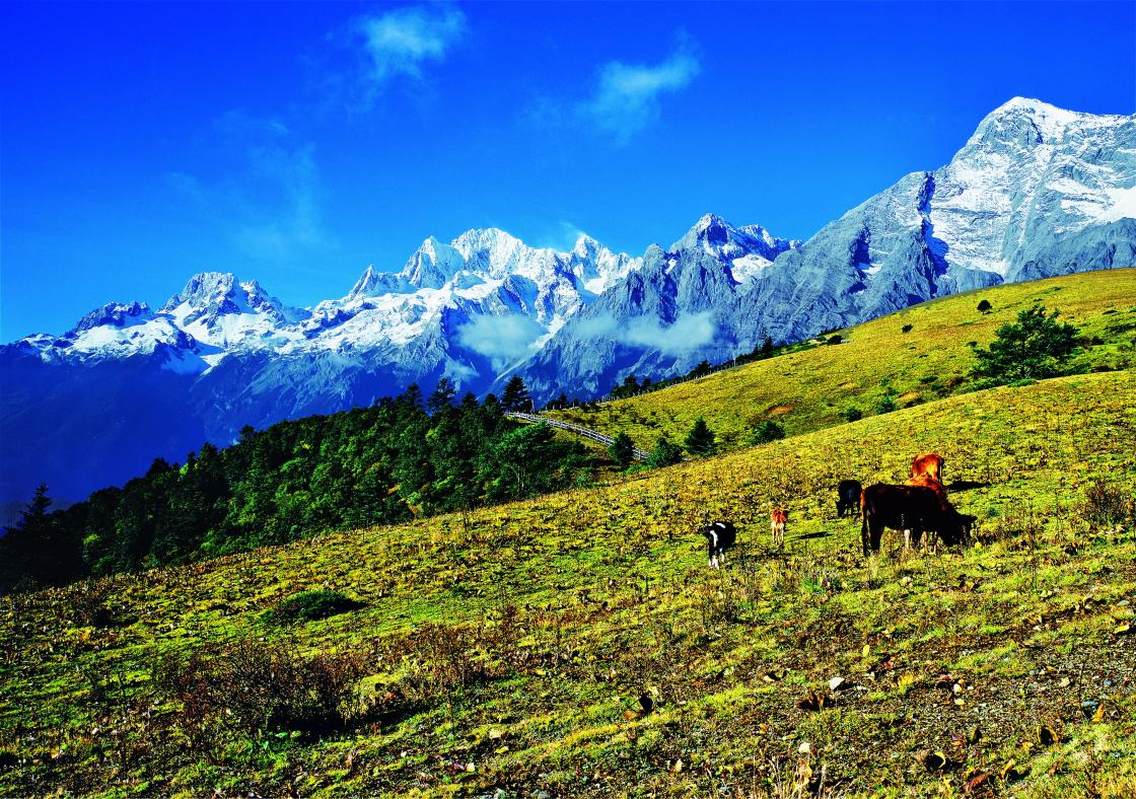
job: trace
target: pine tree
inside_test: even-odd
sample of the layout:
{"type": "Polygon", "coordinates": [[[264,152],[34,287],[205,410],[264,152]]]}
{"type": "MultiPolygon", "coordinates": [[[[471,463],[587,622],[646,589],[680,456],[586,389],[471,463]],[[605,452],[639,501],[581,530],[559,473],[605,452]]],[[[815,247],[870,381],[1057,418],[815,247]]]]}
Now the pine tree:
{"type": "Polygon", "coordinates": [[[634,458],[634,446],[631,438],[624,432],[620,432],[614,438],[612,443],[608,448],[608,453],[617,466],[621,470],[628,468],[634,458]]]}
{"type": "Polygon", "coordinates": [[[1059,311],[1048,313],[1042,305],[1037,305],[1019,312],[1016,322],[1000,326],[988,348],[975,348],[978,363],[974,372],[980,376],[1003,382],[1051,377],[1060,374],[1065,363],[1076,347],[1077,328],[1071,324],[1058,322],[1059,311]]]}
{"type": "Polygon", "coordinates": [[[530,411],[532,406],[531,398],[523,380],[519,375],[515,375],[507,383],[501,399],[501,405],[507,411],[530,411]]]}
{"type": "Polygon", "coordinates": [[[432,415],[436,415],[450,409],[456,394],[456,390],[452,381],[447,377],[443,375],[439,380],[429,398],[427,404],[428,411],[432,415]]]}
{"type": "Polygon", "coordinates": [[[699,417],[695,422],[685,439],[686,449],[693,454],[703,456],[711,454],[716,450],[715,435],[703,418],[699,417]]]}

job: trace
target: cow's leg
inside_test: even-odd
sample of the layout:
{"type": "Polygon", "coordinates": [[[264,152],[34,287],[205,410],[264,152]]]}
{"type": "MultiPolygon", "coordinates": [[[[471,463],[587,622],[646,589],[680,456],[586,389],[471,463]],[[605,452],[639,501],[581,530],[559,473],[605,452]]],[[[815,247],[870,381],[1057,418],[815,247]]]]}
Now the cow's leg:
{"type": "Polygon", "coordinates": [[[869,527],[867,512],[862,512],[862,520],[861,535],[863,555],[866,557],[870,555],[870,550],[869,527]]]}
{"type": "Polygon", "coordinates": [[[883,531],[883,523],[877,521],[871,525],[870,533],[871,537],[871,547],[873,552],[879,553],[883,531]]]}
{"type": "Polygon", "coordinates": [[[909,552],[912,548],[912,530],[909,528],[904,528],[903,532],[904,544],[904,550],[909,552]]]}

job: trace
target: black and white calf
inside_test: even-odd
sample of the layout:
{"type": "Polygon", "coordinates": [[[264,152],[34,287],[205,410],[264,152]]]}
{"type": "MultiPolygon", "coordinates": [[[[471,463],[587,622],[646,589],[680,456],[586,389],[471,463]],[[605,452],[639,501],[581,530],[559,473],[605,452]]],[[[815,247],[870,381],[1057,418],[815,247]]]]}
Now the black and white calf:
{"type": "Polygon", "coordinates": [[[725,551],[734,547],[736,540],[736,530],[733,523],[717,521],[707,525],[701,529],[701,533],[707,538],[708,546],[708,559],[710,568],[720,568],[725,558],[725,551]]]}

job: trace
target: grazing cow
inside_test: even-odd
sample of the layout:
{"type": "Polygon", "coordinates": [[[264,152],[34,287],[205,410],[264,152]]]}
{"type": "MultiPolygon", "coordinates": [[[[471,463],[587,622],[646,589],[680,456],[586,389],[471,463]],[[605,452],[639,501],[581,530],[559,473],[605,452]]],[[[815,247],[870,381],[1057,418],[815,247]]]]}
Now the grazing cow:
{"type": "Polygon", "coordinates": [[[776,507],[771,510],[771,532],[773,545],[777,547],[784,547],[784,536],[787,519],[788,518],[787,511],[781,507],[776,507]]]}
{"type": "Polygon", "coordinates": [[[838,517],[843,517],[846,515],[852,515],[859,506],[862,487],[860,482],[853,480],[842,480],[837,487],[837,497],[836,508],[838,517]]]}
{"type": "Polygon", "coordinates": [[[943,481],[942,476],[945,463],[944,459],[936,453],[921,453],[916,455],[912,462],[911,469],[911,478],[908,482],[909,485],[917,485],[921,483],[911,482],[924,477],[941,485],[943,481]]]}
{"type": "Polygon", "coordinates": [[[886,528],[905,531],[905,544],[909,546],[912,539],[917,543],[925,532],[939,536],[947,545],[956,545],[964,541],[975,518],[958,513],[937,491],[924,486],[876,484],[864,489],[861,500],[863,552],[866,556],[879,551],[882,532],[886,528]]]}
{"type": "Polygon", "coordinates": [[[736,530],[733,523],[717,521],[707,525],[701,529],[701,533],[707,538],[709,567],[715,569],[719,568],[725,559],[725,551],[734,547],[736,540],[736,530]]]}

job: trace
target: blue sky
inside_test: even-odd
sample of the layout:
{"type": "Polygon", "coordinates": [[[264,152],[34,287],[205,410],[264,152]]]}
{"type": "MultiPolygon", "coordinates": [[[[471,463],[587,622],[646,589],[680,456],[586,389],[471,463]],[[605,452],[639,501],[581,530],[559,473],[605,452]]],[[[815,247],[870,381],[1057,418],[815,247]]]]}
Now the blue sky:
{"type": "Polygon", "coordinates": [[[469,227],[497,225],[535,244],[565,246],[583,229],[614,248],[639,254],[650,242],[669,244],[707,210],[739,223],[762,223],[778,235],[802,238],[911,170],[936,168],[951,157],[986,113],[1016,94],[1074,109],[1108,114],[1136,112],[1136,3],[1082,4],[571,4],[382,5],[349,3],[4,5],[2,24],[0,178],[0,340],[38,331],[63,332],[85,311],[109,300],[162,302],[198,270],[217,269],[256,279],[285,302],[301,305],[345,293],[366,264],[396,270],[427,234],[449,239],[469,227]]]}

